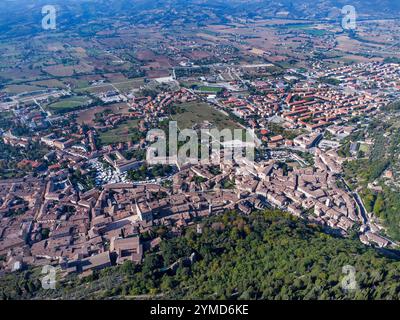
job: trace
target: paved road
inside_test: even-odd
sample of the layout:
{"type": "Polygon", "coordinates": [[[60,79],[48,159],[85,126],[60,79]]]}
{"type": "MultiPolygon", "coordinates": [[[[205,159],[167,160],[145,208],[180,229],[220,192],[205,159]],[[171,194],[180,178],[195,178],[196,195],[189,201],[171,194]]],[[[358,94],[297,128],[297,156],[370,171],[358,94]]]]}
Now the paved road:
{"type": "Polygon", "coordinates": [[[370,218],[361,198],[358,192],[352,192],[349,186],[343,177],[341,179],[345,186],[347,192],[352,195],[358,206],[360,213],[360,217],[362,220],[364,224],[368,224],[370,222],[369,219],[370,218]]]}

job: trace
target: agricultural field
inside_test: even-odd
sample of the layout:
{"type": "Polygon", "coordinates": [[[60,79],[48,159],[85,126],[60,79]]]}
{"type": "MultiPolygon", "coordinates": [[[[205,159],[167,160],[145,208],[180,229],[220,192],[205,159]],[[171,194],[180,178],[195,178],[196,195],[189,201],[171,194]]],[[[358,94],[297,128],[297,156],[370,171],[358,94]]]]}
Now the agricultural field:
{"type": "Polygon", "coordinates": [[[113,90],[115,90],[113,86],[112,85],[108,83],[106,83],[102,84],[93,86],[87,86],[74,90],[75,92],[80,93],[96,94],[100,94],[113,90]]]}
{"type": "Polygon", "coordinates": [[[370,146],[368,144],[362,143],[361,142],[359,149],[359,151],[364,152],[362,153],[367,154],[370,150],[370,146]]]}
{"type": "Polygon", "coordinates": [[[78,112],[76,122],[81,125],[86,124],[92,126],[96,124],[95,120],[97,115],[100,113],[104,112],[107,110],[111,111],[113,114],[117,114],[128,113],[128,109],[129,109],[128,105],[125,103],[118,103],[114,104],[105,106],[97,106],[93,108],[82,110],[78,112]]]}
{"type": "Polygon", "coordinates": [[[57,79],[50,79],[52,80],[47,80],[37,81],[31,82],[30,85],[35,86],[46,88],[59,88],[64,89],[66,88],[66,84],[61,81],[57,79]]]}
{"type": "Polygon", "coordinates": [[[137,78],[139,79],[128,80],[120,82],[113,83],[114,86],[119,90],[124,93],[127,93],[133,90],[139,90],[142,85],[143,87],[144,83],[144,79],[142,78],[137,78]]]}
{"type": "Polygon", "coordinates": [[[6,86],[5,91],[6,92],[10,94],[20,94],[22,93],[36,91],[44,89],[38,86],[30,85],[8,85],[10,86],[6,86]]]}

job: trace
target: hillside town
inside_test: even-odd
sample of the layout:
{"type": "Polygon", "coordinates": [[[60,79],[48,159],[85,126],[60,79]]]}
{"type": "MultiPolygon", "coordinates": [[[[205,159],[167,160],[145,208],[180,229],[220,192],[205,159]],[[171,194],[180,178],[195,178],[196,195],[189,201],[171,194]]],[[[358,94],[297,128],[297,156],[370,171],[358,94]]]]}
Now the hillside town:
{"type": "MultiPolygon", "coordinates": [[[[158,246],[163,239],[153,231],[161,228],[170,236],[179,236],[187,226],[195,226],[198,233],[202,232],[201,218],[233,211],[246,215],[267,208],[277,208],[323,227],[325,231],[345,237],[354,232],[363,244],[379,247],[396,247],[397,243],[389,239],[377,218],[367,211],[356,191],[351,191],[342,177],[342,165],[346,158],[337,154],[342,140],[356,130],[354,118],[367,120],[399,95],[400,83],[400,65],[375,62],[304,74],[301,79],[291,73],[267,81],[242,79],[244,67],[229,71],[238,77],[230,82],[203,80],[203,85],[222,90],[218,94],[179,86],[178,78],[159,79],[169,88],[150,97],[111,91],[87,101],[87,111],[97,107],[96,100],[104,105],[103,110],[114,105],[120,112],[99,112],[95,114],[96,120],[91,126],[79,121],[79,111],[56,115],[40,110],[53,93],[32,95],[28,101],[20,96],[2,97],[0,111],[8,114],[14,124],[31,127],[34,131],[1,130],[3,144],[23,154],[35,149],[35,157],[25,157],[15,162],[23,175],[0,180],[0,255],[4,257],[0,262],[2,272],[22,270],[25,266],[59,265],[65,274],[76,273],[89,274],[94,271],[129,260],[139,265],[146,252],[158,246]],[[241,127],[255,129],[261,142],[256,161],[244,159],[222,160],[217,164],[178,164],[173,168],[163,165],[156,167],[148,163],[145,155],[150,143],[146,134],[153,128],[165,128],[166,121],[179,119],[183,106],[194,103],[207,105],[211,112],[236,119],[241,127]],[[127,141],[104,143],[105,134],[133,121],[136,126],[126,131],[114,131],[113,136],[128,135],[127,141]],[[277,134],[275,126],[283,129],[277,134]],[[287,132],[296,133],[290,137],[287,132]]],[[[213,126],[212,121],[203,120],[188,129],[196,129],[213,126]]],[[[217,153],[212,157],[223,157],[217,153]]]]}

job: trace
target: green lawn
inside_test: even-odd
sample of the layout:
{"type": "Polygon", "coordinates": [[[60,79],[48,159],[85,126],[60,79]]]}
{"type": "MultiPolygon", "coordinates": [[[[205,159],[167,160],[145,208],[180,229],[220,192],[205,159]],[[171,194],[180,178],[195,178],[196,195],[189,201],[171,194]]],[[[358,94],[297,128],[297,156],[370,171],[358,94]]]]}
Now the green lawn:
{"type": "Polygon", "coordinates": [[[220,87],[205,86],[201,86],[196,89],[199,91],[208,92],[217,93],[221,92],[223,89],[220,87]]]}
{"type": "Polygon", "coordinates": [[[370,149],[369,145],[367,144],[360,144],[359,150],[365,153],[368,153],[370,149]]]}
{"type": "Polygon", "coordinates": [[[233,129],[239,129],[241,128],[236,122],[214,108],[204,103],[194,102],[190,103],[179,105],[179,109],[184,112],[171,116],[171,119],[178,122],[178,127],[182,130],[187,128],[191,129],[195,124],[200,124],[207,121],[215,125],[218,129],[222,130],[226,128],[233,129]]]}
{"type": "Polygon", "coordinates": [[[137,131],[138,125],[139,120],[135,119],[134,120],[130,120],[119,125],[116,128],[100,133],[100,140],[102,145],[106,145],[113,144],[121,142],[128,142],[137,135],[137,131]]]}
{"type": "Polygon", "coordinates": [[[322,29],[305,29],[304,32],[311,35],[316,36],[322,36],[330,33],[329,31],[322,29]]]}
{"type": "Polygon", "coordinates": [[[85,88],[90,86],[89,82],[87,80],[83,80],[79,79],[74,81],[76,88],[77,89],[85,88]]]}

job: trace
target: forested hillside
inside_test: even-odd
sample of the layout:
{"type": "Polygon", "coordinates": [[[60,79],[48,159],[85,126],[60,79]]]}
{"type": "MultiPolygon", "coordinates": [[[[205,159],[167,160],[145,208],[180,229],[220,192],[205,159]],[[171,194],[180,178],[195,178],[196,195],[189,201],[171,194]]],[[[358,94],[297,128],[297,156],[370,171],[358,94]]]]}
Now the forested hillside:
{"type": "Polygon", "coordinates": [[[399,216],[400,206],[399,178],[397,173],[400,167],[399,154],[400,150],[399,145],[400,140],[399,117],[400,102],[397,101],[388,105],[382,109],[383,113],[373,118],[365,129],[361,129],[361,127],[348,137],[349,141],[365,141],[369,139],[373,142],[368,148],[368,153],[359,152],[356,158],[345,162],[344,167],[344,176],[353,190],[358,190],[362,198],[367,211],[379,218],[387,233],[393,240],[400,241],[400,214],[399,216]],[[377,186],[377,189],[371,188],[371,184],[377,186]]]}
{"type": "Polygon", "coordinates": [[[147,255],[142,266],[125,265],[104,270],[90,278],[82,279],[66,279],[53,290],[40,290],[39,271],[31,271],[0,278],[0,293],[3,298],[115,298],[121,299],[145,298],[224,299],[399,299],[400,285],[400,262],[384,256],[374,249],[366,247],[356,240],[335,238],[322,232],[319,227],[296,220],[280,212],[265,212],[243,217],[232,213],[211,219],[205,223],[202,234],[197,234],[195,229],[188,229],[183,237],[166,240],[162,243],[159,251],[147,255]],[[345,275],[341,270],[346,264],[355,267],[358,290],[345,292],[340,283],[345,275]],[[176,272],[168,271],[164,268],[180,260],[176,272]],[[196,255],[195,263],[190,264],[188,259],[179,259],[190,256],[194,251],[196,255]]]}

